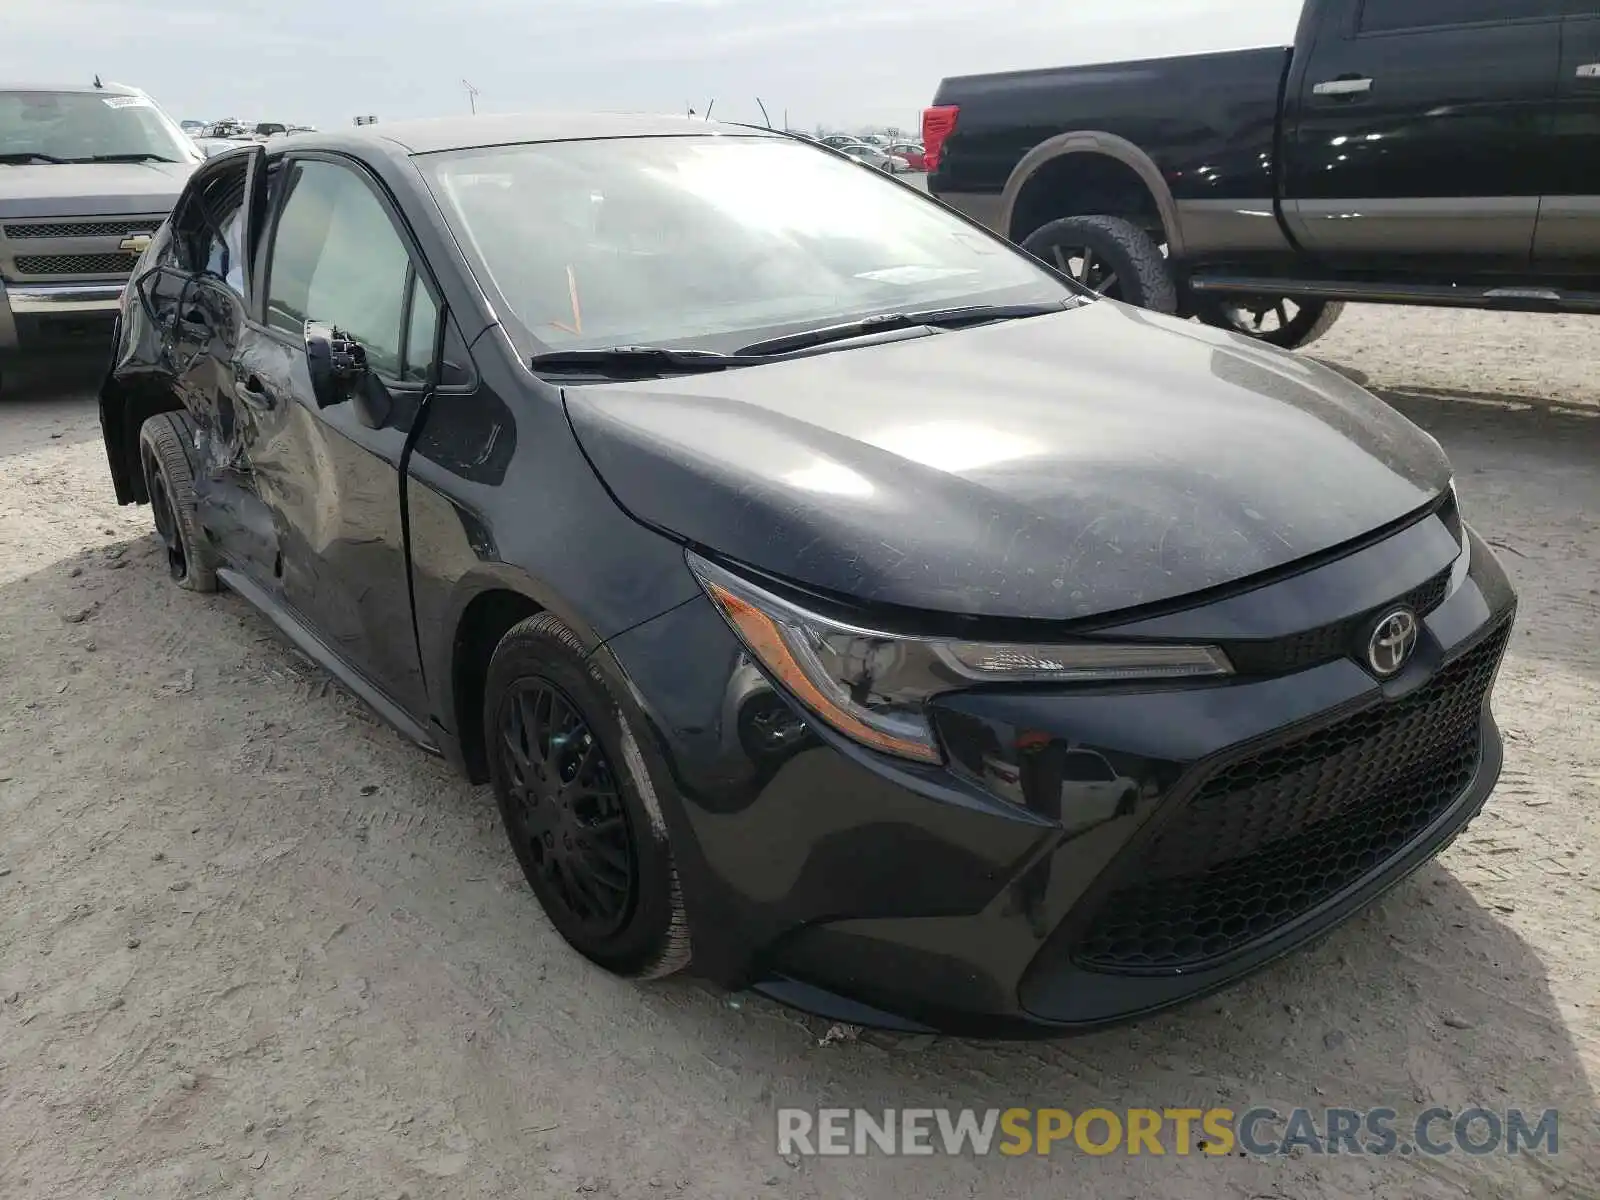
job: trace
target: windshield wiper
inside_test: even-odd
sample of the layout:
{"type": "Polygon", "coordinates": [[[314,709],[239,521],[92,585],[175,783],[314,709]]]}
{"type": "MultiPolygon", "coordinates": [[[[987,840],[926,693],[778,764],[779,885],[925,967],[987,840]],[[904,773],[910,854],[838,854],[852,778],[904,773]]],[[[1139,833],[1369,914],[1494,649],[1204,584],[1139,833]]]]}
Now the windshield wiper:
{"type": "Polygon", "coordinates": [[[636,378],[656,375],[701,373],[754,365],[768,361],[764,356],[743,353],[732,355],[711,351],[644,346],[618,346],[607,348],[579,349],[548,352],[532,356],[531,364],[536,370],[557,373],[589,374],[620,378],[636,378]]]}
{"type": "Polygon", "coordinates": [[[67,160],[46,154],[28,151],[20,152],[6,152],[0,153],[0,164],[7,164],[18,165],[36,162],[55,164],[64,164],[67,160]]]}
{"type": "Polygon", "coordinates": [[[889,312],[781,336],[742,347],[735,353],[742,356],[764,356],[779,355],[820,345],[893,330],[926,326],[943,329],[1044,315],[1062,311],[1077,300],[1073,300],[1043,304],[975,305],[907,312],[889,312]]]}
{"type": "Polygon", "coordinates": [[[149,152],[110,154],[94,155],[64,160],[56,160],[76,163],[126,163],[149,162],[174,163],[179,160],[149,152]]]}

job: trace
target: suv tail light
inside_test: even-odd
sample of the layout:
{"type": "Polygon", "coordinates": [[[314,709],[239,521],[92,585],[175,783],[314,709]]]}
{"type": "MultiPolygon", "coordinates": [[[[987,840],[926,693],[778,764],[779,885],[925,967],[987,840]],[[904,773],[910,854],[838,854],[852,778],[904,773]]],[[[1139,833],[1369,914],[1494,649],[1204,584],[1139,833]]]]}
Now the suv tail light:
{"type": "Polygon", "coordinates": [[[959,113],[959,106],[954,105],[931,106],[924,110],[922,120],[925,167],[930,173],[938,167],[943,144],[955,129],[959,113]]]}

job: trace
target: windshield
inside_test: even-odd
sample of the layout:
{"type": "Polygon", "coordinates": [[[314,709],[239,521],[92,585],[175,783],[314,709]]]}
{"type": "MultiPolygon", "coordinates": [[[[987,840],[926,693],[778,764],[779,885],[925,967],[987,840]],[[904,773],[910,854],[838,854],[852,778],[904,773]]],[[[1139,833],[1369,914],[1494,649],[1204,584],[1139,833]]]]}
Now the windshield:
{"type": "Polygon", "coordinates": [[[513,316],[536,346],[560,350],[645,345],[729,350],[761,337],[876,314],[975,304],[1058,304],[1076,294],[1025,255],[881,174],[791,139],[723,135],[526,144],[420,156],[416,159],[497,310],[513,316]]]}
{"type": "Polygon", "coordinates": [[[0,156],[38,155],[44,158],[75,162],[109,158],[149,158],[192,163],[197,156],[180,130],[145,96],[100,91],[90,92],[0,91],[0,156]]]}

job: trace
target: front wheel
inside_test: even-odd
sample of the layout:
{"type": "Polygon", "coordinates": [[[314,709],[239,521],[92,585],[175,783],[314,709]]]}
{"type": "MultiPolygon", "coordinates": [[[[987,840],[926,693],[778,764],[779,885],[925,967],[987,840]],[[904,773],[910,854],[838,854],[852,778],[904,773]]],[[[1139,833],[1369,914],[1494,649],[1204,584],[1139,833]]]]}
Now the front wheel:
{"type": "Polygon", "coordinates": [[[644,754],[616,697],[571,630],[549,613],[520,622],[505,635],[492,657],[485,692],[484,725],[491,779],[508,837],[530,886],[557,931],[580,953],[616,974],[637,978],[658,978],[687,966],[691,948],[687,917],[659,800],[644,754]]]}
{"type": "Polygon", "coordinates": [[[1036,230],[1020,243],[1021,248],[1101,296],[1170,315],[1177,310],[1177,292],[1172,273],[1157,243],[1142,229],[1126,219],[1108,216],[1074,216],[1053,221],[1036,230]]]}
{"type": "Polygon", "coordinates": [[[1296,349],[1309,344],[1327,332],[1342,313],[1345,304],[1335,301],[1300,300],[1293,298],[1220,295],[1195,295],[1192,302],[1195,316],[1205,324],[1240,334],[1285,349],[1296,349]]]}

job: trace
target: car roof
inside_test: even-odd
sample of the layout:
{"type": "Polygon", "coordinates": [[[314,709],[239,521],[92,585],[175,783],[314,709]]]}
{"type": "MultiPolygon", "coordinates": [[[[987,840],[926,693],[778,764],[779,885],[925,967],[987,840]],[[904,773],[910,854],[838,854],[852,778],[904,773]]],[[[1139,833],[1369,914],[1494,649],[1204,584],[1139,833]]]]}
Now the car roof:
{"type": "Polygon", "coordinates": [[[750,126],[670,115],[575,112],[538,112],[534,113],[481,115],[399,121],[290,135],[275,142],[273,148],[320,148],[352,150],[362,147],[411,155],[519,143],[620,138],[707,135],[762,136],[783,137],[781,133],[750,126]]]}

